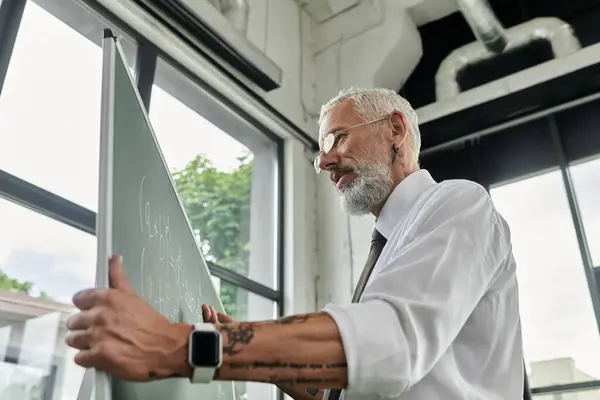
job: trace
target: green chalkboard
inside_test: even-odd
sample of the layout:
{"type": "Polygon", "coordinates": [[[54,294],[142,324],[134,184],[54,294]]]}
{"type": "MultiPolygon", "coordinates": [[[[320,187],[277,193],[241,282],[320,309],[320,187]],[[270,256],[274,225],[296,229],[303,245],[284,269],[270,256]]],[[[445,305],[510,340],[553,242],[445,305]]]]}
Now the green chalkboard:
{"type": "MultiPolygon", "coordinates": [[[[136,88],[118,41],[107,30],[104,41],[103,92],[102,113],[101,170],[99,220],[99,260],[112,253],[122,253],[124,268],[136,292],[163,315],[173,322],[202,323],[201,303],[213,304],[219,311],[223,310],[194,233],[190,226],[136,88]]],[[[215,382],[208,384],[193,385],[186,379],[173,379],[148,383],[130,383],[112,377],[106,394],[99,393],[98,386],[103,381],[96,378],[96,398],[119,400],[187,400],[198,399],[233,400],[233,382],[215,382]]],[[[105,277],[99,261],[99,285],[105,277]]]]}

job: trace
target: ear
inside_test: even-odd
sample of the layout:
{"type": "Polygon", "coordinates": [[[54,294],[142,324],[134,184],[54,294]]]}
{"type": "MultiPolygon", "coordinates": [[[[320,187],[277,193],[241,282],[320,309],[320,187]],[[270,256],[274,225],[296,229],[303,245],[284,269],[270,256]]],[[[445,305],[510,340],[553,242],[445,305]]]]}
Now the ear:
{"type": "Polygon", "coordinates": [[[392,126],[392,132],[394,143],[399,148],[404,142],[408,136],[408,122],[405,116],[401,111],[396,110],[391,113],[390,119],[392,126]]]}

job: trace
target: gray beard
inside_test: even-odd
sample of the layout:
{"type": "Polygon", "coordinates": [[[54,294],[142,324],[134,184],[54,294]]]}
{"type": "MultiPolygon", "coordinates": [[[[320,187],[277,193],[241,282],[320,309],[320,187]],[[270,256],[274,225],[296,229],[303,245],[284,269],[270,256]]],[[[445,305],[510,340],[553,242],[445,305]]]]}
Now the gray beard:
{"type": "Polygon", "coordinates": [[[379,164],[372,165],[361,167],[355,169],[356,176],[355,180],[344,187],[340,191],[340,199],[342,207],[348,215],[357,216],[365,215],[371,212],[373,208],[384,203],[392,191],[393,185],[393,179],[391,171],[386,165],[379,164]]]}

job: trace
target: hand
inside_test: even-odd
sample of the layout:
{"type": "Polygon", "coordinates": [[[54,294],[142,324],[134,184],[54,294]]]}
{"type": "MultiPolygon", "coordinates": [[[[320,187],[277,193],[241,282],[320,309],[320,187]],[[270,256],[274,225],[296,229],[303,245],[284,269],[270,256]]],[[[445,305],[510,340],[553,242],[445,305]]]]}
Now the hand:
{"type": "Polygon", "coordinates": [[[204,322],[216,324],[219,323],[223,324],[226,323],[230,323],[237,322],[233,318],[225,314],[220,312],[216,312],[213,306],[203,304],[202,307],[203,318],[204,322]]]}
{"type": "Polygon", "coordinates": [[[191,371],[187,361],[188,338],[192,326],[172,324],[136,295],[127,278],[121,264],[121,257],[113,256],[109,263],[111,289],[86,289],[74,295],[73,303],[81,312],[70,317],[67,322],[67,328],[71,331],[65,340],[68,345],[79,350],[74,359],[77,365],[87,368],[97,368],[125,380],[136,381],[145,381],[177,376],[189,376],[191,371]]]}

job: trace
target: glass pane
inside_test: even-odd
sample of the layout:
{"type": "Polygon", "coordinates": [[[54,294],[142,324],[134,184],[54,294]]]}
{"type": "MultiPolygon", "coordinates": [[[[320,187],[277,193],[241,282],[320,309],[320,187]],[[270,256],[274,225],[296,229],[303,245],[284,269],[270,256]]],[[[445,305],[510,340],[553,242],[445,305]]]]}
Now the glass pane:
{"type": "Polygon", "coordinates": [[[525,356],[527,361],[531,387],[549,386],[597,379],[600,375],[600,339],[566,195],[560,171],[553,172],[492,189],[490,193],[501,214],[505,217],[510,226],[514,253],[516,259],[525,356]]]}
{"type": "Polygon", "coordinates": [[[215,287],[220,291],[220,297],[227,314],[240,321],[253,321],[270,320],[277,317],[277,311],[276,302],[226,282],[222,281],[217,277],[212,277],[215,287]]]}
{"type": "MultiPolygon", "coordinates": [[[[152,92],[150,111],[150,118],[169,168],[173,173],[175,183],[192,225],[201,239],[201,247],[208,261],[237,272],[272,287],[274,283],[272,263],[267,262],[261,265],[263,269],[268,268],[268,273],[258,274],[250,274],[251,249],[250,245],[251,199],[254,157],[250,150],[183,103],[161,88],[155,85],[152,92]]],[[[270,245],[269,240],[265,239],[264,248],[270,245]]]]}
{"type": "MultiPolygon", "coordinates": [[[[217,289],[220,290],[221,300],[227,313],[239,321],[257,321],[273,319],[277,317],[277,308],[275,302],[223,281],[218,278],[213,276],[213,280],[217,289]]],[[[276,393],[275,386],[267,384],[251,382],[235,382],[236,400],[264,400],[273,399],[276,393]]]]}
{"type": "MultiPolygon", "coordinates": [[[[101,85],[102,51],[100,47],[33,2],[27,1],[24,13],[0,98],[0,168],[23,179],[93,210],[97,210],[97,199],[101,85]]],[[[76,6],[65,0],[60,2],[64,13],[76,6]]],[[[91,14],[86,14],[91,21],[100,25],[91,14]]]]}
{"type": "Polygon", "coordinates": [[[596,267],[600,267],[600,158],[570,167],[572,179],[580,209],[588,244],[592,257],[592,261],[596,267]]]}
{"type": "Polygon", "coordinates": [[[0,235],[0,335],[0,399],[38,400],[75,400],[85,371],[73,363],[74,352],[63,343],[67,332],[65,325],[66,319],[74,310],[70,299],[77,291],[95,285],[96,243],[95,237],[75,229],[8,201],[0,199],[0,219],[5,227],[0,235]]]}

